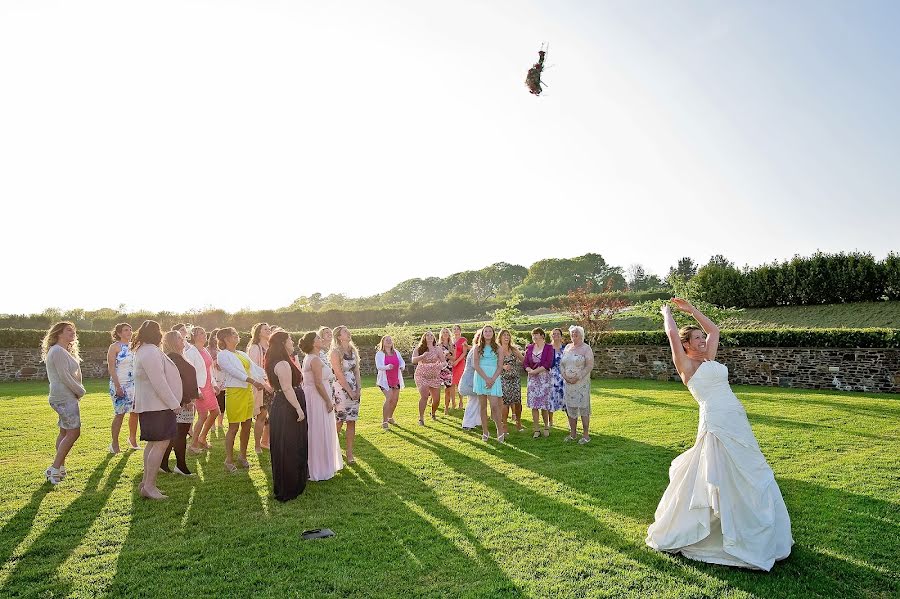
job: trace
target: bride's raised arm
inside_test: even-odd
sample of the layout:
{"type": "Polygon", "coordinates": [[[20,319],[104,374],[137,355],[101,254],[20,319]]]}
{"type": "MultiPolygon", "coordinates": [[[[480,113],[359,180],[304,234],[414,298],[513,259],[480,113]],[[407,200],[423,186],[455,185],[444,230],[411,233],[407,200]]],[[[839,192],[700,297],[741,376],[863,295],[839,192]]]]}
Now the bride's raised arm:
{"type": "Polygon", "coordinates": [[[710,360],[715,360],[717,352],[720,335],[720,330],[716,324],[688,301],[684,299],[675,297],[672,301],[676,308],[683,312],[689,314],[695,319],[706,334],[706,357],[710,360]]]}
{"type": "Polygon", "coordinates": [[[664,327],[669,343],[672,354],[673,362],[679,374],[683,373],[689,365],[689,360],[682,345],[678,327],[671,312],[671,308],[668,303],[664,303],[659,311],[663,314],[664,327]]]}

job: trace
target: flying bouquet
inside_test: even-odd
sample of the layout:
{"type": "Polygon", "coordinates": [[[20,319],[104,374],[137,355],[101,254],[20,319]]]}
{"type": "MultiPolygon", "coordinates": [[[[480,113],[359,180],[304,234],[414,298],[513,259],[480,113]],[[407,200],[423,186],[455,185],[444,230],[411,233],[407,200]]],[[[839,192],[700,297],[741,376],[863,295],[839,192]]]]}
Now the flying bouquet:
{"type": "Polygon", "coordinates": [[[541,76],[544,66],[544,62],[547,51],[543,43],[539,52],[539,59],[528,71],[525,82],[531,94],[535,95],[539,95],[542,93],[543,89],[542,85],[547,85],[541,82],[541,76]]]}

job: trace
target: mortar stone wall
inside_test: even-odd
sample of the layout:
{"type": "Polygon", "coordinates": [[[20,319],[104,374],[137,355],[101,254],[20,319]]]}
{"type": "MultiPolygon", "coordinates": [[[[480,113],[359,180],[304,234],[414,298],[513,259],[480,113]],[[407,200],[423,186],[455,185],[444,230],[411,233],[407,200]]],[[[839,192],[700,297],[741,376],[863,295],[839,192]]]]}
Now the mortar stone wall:
{"type": "MultiPolygon", "coordinates": [[[[773,348],[724,348],[719,349],[717,359],[728,367],[730,383],[795,388],[900,393],[900,349],[773,348]]],[[[630,378],[679,381],[668,347],[642,346],[612,346],[595,348],[595,364],[593,376],[599,378],[630,378]]],[[[20,349],[0,348],[0,380],[46,380],[46,372],[38,349],[20,349]]],[[[82,352],[82,370],[85,378],[107,378],[106,351],[102,349],[89,349],[82,352]]],[[[374,348],[360,347],[361,373],[375,375],[374,348]]],[[[413,370],[409,357],[404,355],[407,365],[404,375],[410,385],[413,370]]]]}

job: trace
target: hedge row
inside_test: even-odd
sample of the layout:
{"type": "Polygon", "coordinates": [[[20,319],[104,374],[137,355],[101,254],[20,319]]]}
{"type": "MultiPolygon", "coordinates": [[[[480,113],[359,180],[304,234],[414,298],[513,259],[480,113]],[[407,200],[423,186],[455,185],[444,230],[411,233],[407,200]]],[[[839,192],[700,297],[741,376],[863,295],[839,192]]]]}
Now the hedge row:
{"type": "Polygon", "coordinates": [[[900,300],[900,256],[892,253],[879,262],[871,254],[861,253],[816,254],[809,257],[796,256],[792,260],[740,269],[722,259],[713,261],[701,268],[688,284],[696,298],[718,306],[733,307],[766,307],[788,305],[815,305],[888,300],[900,300]]]}
{"type": "MultiPolygon", "coordinates": [[[[784,329],[722,330],[721,344],[726,347],[803,347],[826,348],[900,348],[900,329],[870,328],[866,329],[784,329]]],[[[602,334],[591,341],[593,345],[623,346],[628,345],[667,345],[666,336],[662,330],[654,331],[614,331],[602,334]]],[[[39,347],[45,331],[30,329],[0,329],[0,348],[35,348],[39,347]]],[[[106,349],[110,343],[110,333],[80,330],[78,334],[80,348],[85,349],[106,349]]],[[[355,345],[362,348],[374,347],[380,339],[381,335],[369,334],[360,334],[353,337],[355,345]]],[[[475,332],[463,332],[464,336],[471,342],[475,332]]],[[[528,334],[518,333],[519,342],[527,340],[528,334]]],[[[248,334],[242,333],[242,340],[246,341],[248,334]]],[[[295,338],[302,333],[291,333],[295,338]]]]}

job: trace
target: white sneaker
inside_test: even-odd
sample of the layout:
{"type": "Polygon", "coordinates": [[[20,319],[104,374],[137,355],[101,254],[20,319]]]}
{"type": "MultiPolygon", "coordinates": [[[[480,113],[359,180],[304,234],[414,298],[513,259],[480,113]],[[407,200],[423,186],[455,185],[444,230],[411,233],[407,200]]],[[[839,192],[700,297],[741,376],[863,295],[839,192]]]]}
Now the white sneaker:
{"type": "Polygon", "coordinates": [[[60,471],[52,466],[45,469],[45,475],[48,482],[55,486],[59,484],[61,481],[60,471]]]}
{"type": "Polygon", "coordinates": [[[590,442],[590,438],[587,438],[583,437],[577,442],[580,444],[586,444],[590,442]]]}

